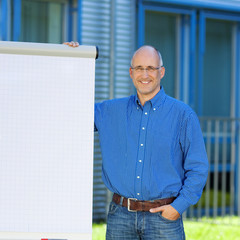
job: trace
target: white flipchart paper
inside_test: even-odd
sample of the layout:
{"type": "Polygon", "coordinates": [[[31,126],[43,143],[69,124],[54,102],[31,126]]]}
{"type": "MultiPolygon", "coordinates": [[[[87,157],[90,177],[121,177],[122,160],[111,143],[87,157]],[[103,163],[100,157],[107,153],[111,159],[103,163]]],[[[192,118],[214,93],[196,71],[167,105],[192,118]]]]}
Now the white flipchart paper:
{"type": "Polygon", "coordinates": [[[92,234],[92,194],[93,162],[93,135],[95,59],[91,58],[43,56],[27,55],[0,54],[0,235],[6,233],[26,233],[23,239],[27,239],[27,233],[35,233],[31,236],[51,237],[60,236],[68,237],[66,233],[76,236],[92,234]]]}

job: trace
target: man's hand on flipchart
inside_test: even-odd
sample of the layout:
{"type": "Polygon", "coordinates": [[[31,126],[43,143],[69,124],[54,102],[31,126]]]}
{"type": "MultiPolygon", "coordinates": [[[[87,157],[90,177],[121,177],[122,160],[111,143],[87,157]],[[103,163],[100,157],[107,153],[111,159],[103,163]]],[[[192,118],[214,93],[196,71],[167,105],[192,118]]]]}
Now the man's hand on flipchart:
{"type": "Polygon", "coordinates": [[[67,45],[74,48],[79,46],[79,43],[77,42],[72,41],[70,42],[65,42],[62,44],[67,45]]]}
{"type": "Polygon", "coordinates": [[[174,208],[169,204],[170,205],[166,205],[159,207],[150,209],[149,211],[152,213],[162,212],[162,216],[167,219],[172,220],[177,220],[180,216],[180,215],[176,209],[174,208]]]}

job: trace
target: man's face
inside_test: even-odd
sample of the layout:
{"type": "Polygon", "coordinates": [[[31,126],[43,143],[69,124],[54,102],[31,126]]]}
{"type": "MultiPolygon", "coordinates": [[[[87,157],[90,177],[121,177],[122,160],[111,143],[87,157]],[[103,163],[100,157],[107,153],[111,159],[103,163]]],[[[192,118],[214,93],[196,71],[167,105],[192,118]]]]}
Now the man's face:
{"type": "Polygon", "coordinates": [[[159,58],[157,53],[153,48],[149,47],[144,47],[136,52],[132,60],[132,66],[134,69],[130,68],[129,71],[134,85],[137,90],[137,91],[139,98],[143,97],[145,99],[149,100],[153,98],[158,92],[160,89],[160,85],[161,79],[164,75],[165,71],[164,67],[160,67],[160,65],[159,58]],[[151,70],[152,66],[153,68],[160,68],[158,69],[150,71],[146,71],[146,68],[151,70]],[[144,70],[142,71],[136,70],[140,68],[140,69],[144,68],[144,70]]]}

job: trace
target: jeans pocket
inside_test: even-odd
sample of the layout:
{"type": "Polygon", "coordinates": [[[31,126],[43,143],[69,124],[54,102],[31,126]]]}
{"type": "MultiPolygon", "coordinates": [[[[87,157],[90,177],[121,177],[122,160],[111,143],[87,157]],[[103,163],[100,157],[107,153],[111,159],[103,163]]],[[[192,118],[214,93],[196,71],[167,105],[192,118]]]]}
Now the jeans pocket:
{"type": "Polygon", "coordinates": [[[111,202],[109,206],[109,209],[108,214],[114,214],[118,208],[118,205],[116,203],[112,202],[111,202]]]}
{"type": "Polygon", "coordinates": [[[180,217],[178,219],[174,220],[168,219],[162,216],[162,212],[159,212],[158,214],[160,218],[164,221],[169,222],[174,222],[172,223],[179,221],[180,217]]]}

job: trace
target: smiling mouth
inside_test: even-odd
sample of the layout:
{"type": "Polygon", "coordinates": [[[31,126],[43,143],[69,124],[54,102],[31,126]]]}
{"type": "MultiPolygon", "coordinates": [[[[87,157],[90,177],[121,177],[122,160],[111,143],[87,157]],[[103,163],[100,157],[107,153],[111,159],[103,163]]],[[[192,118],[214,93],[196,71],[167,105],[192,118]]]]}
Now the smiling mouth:
{"type": "Polygon", "coordinates": [[[145,84],[147,84],[151,82],[149,81],[140,81],[140,83],[145,84]]]}

